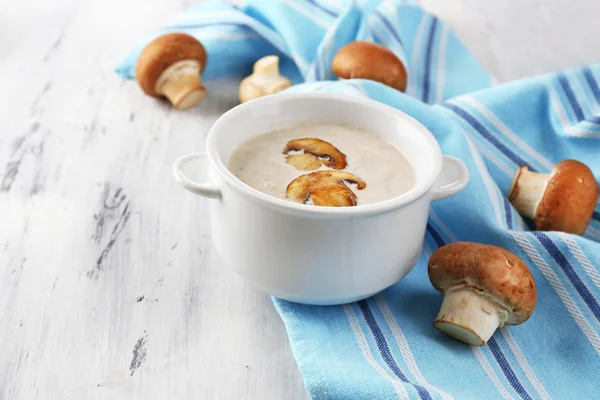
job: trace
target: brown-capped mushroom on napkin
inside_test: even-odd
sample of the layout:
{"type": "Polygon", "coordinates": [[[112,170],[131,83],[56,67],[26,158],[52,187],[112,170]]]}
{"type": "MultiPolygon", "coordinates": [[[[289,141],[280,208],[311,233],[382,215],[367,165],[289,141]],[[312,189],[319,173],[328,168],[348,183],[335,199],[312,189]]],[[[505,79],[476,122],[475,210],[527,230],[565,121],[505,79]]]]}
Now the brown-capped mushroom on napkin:
{"type": "Polygon", "coordinates": [[[255,62],[253,69],[253,73],[247,77],[243,79],[239,87],[239,101],[243,103],[257,98],[276,93],[293,85],[293,83],[286,77],[280,74],[279,69],[279,57],[274,55],[270,55],[262,58],[255,62]]]}
{"type": "Polygon", "coordinates": [[[537,230],[548,231],[560,231],[580,235],[584,234],[591,219],[598,199],[598,185],[592,172],[586,165],[574,160],[565,160],[558,163],[549,174],[531,172],[526,166],[520,167],[513,179],[509,192],[509,200],[521,215],[533,220],[537,230]]]}
{"type": "Polygon", "coordinates": [[[176,109],[185,109],[199,103],[205,97],[206,91],[200,77],[207,63],[207,54],[202,44],[192,36],[182,33],[169,33],[158,37],[151,42],[142,50],[136,65],[136,79],[145,93],[154,97],[167,97],[176,109]]]}
{"type": "Polygon", "coordinates": [[[460,341],[473,345],[483,346],[499,326],[521,324],[531,316],[536,306],[537,298],[536,285],[529,269],[522,259],[509,251],[497,246],[466,242],[454,242],[440,248],[433,253],[428,264],[429,278],[434,288],[442,293],[444,297],[439,313],[434,323],[434,327],[444,333],[460,341]]]}
{"type": "Polygon", "coordinates": [[[402,62],[393,52],[381,45],[369,42],[361,41],[353,41],[342,47],[335,55],[332,62],[332,69],[334,74],[340,78],[345,79],[365,79],[377,81],[400,91],[405,91],[407,83],[407,75],[405,67],[402,62]]]}

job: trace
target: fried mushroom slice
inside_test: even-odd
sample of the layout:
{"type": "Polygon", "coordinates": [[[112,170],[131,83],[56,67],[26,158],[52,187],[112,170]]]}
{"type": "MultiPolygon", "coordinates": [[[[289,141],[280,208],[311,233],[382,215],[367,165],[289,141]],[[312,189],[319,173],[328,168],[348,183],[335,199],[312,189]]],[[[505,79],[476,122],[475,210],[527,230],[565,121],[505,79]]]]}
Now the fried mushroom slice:
{"type": "Polygon", "coordinates": [[[351,173],[325,170],[303,175],[295,179],[288,185],[286,193],[287,198],[296,202],[303,203],[311,203],[317,206],[342,207],[357,206],[357,198],[354,193],[345,183],[356,184],[359,191],[366,187],[366,183],[361,179],[351,173]]]}
{"type": "Polygon", "coordinates": [[[320,168],[323,162],[316,156],[307,152],[302,154],[293,154],[287,155],[286,162],[300,170],[316,170],[320,168]]]}
{"type": "Polygon", "coordinates": [[[332,185],[315,188],[311,193],[312,204],[319,206],[326,206],[349,207],[357,205],[357,198],[350,188],[344,184],[339,185],[332,185]]]}
{"type": "Polygon", "coordinates": [[[311,170],[318,169],[321,163],[328,167],[339,170],[344,169],[347,165],[345,154],[341,152],[334,146],[328,142],[317,138],[303,138],[289,141],[282,152],[287,155],[291,151],[304,151],[303,155],[311,155],[318,159],[320,163],[318,167],[312,168],[315,164],[314,159],[310,158],[311,162],[307,162],[308,158],[298,158],[288,155],[286,162],[302,170],[311,170]],[[311,168],[307,168],[302,166],[310,166],[311,168]]]}

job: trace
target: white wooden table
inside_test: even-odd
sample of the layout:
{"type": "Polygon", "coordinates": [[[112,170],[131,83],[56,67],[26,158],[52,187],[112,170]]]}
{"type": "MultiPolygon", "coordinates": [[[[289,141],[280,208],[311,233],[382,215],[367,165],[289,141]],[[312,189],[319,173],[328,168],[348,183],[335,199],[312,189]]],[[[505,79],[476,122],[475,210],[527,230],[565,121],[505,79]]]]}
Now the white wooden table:
{"type": "MultiPolygon", "coordinates": [[[[210,240],[206,201],[180,190],[171,178],[171,165],[178,156],[203,148],[207,131],[220,114],[236,104],[237,81],[208,82],[208,100],[190,111],[179,112],[143,95],[134,82],[120,80],[112,71],[134,42],[166,20],[194,4],[187,0],[64,0],[2,1],[0,10],[0,399],[168,399],[200,398],[211,399],[294,399],[307,397],[282,324],[268,297],[258,292],[222,266],[210,240]]],[[[426,0],[423,5],[449,22],[487,68],[503,81],[600,60],[600,3],[594,1],[530,0],[426,0]]]]}

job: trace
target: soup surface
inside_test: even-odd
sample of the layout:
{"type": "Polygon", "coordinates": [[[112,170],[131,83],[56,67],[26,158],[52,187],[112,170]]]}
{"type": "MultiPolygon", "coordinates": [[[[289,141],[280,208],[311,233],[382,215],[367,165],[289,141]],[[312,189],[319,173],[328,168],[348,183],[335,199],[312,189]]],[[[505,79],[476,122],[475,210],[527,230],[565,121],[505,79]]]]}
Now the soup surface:
{"type": "Polygon", "coordinates": [[[409,191],[415,184],[415,174],[409,162],[396,147],[372,133],[356,128],[333,124],[306,124],[269,132],[256,136],[241,144],[232,154],[229,163],[229,170],[242,181],[253,188],[272,196],[300,203],[324,206],[353,206],[370,204],[390,199],[409,191]]]}

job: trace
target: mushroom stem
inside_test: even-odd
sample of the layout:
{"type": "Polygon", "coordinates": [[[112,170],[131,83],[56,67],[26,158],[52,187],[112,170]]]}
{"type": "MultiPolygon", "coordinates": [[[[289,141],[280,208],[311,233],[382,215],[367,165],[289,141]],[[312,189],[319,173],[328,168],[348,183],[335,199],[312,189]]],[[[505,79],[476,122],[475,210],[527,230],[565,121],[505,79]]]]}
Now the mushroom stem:
{"type": "Polygon", "coordinates": [[[205,96],[206,90],[200,77],[201,67],[199,63],[194,60],[184,60],[175,63],[166,69],[161,75],[156,84],[156,91],[168,98],[175,108],[182,109],[188,108],[200,102],[205,96]]]}
{"type": "Polygon", "coordinates": [[[553,174],[549,174],[530,172],[527,166],[522,166],[516,173],[511,184],[509,191],[509,200],[515,208],[521,215],[531,219],[534,219],[538,205],[543,197],[547,185],[553,174]]]}
{"type": "Polygon", "coordinates": [[[456,288],[451,288],[446,291],[440,311],[434,323],[434,327],[440,331],[458,340],[471,345],[482,346],[488,341],[498,327],[502,327],[507,317],[507,312],[502,306],[481,292],[471,287],[463,286],[456,288]]]}
{"type": "Polygon", "coordinates": [[[259,75],[265,79],[280,79],[279,68],[279,57],[272,55],[270,56],[266,56],[257,61],[254,65],[253,70],[253,74],[259,75]]]}

